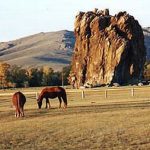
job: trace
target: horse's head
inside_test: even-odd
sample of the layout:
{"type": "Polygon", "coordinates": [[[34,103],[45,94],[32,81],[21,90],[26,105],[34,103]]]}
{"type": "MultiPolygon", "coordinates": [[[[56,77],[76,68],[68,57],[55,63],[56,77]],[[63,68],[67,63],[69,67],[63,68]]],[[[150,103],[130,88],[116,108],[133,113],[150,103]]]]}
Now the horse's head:
{"type": "Polygon", "coordinates": [[[41,109],[42,103],[42,101],[37,100],[38,108],[41,109]]]}
{"type": "Polygon", "coordinates": [[[42,96],[37,93],[36,94],[36,98],[39,110],[40,108],[41,110],[42,103],[42,99],[44,98],[40,97],[42,96]]]}

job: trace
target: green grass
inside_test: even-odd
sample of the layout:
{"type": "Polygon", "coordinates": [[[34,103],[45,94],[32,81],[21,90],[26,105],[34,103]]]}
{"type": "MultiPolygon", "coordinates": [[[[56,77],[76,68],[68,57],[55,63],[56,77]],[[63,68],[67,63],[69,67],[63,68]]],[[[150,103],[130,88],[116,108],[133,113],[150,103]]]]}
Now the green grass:
{"type": "MultiPolygon", "coordinates": [[[[106,99],[92,96],[88,95],[85,99],[81,99],[81,94],[72,93],[68,93],[68,109],[58,109],[58,100],[51,101],[52,109],[44,109],[38,110],[37,107],[36,100],[32,97],[27,97],[27,102],[25,106],[25,118],[14,118],[14,109],[12,108],[10,103],[11,97],[0,98],[0,150],[6,149],[21,150],[19,149],[48,150],[82,150],[80,149],[88,150],[95,149],[100,150],[111,149],[122,150],[129,149],[134,150],[141,149],[146,150],[150,149],[150,100],[147,98],[110,98],[106,99]]],[[[45,107],[45,101],[42,106],[45,107]]]]}

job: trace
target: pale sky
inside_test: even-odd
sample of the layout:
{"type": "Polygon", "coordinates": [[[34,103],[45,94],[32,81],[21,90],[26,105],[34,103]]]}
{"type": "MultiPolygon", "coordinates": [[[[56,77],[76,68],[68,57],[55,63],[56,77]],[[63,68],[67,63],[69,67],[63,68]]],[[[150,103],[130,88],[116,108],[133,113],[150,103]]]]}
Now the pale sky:
{"type": "Polygon", "coordinates": [[[65,30],[65,29],[73,31],[74,25],[74,18],[78,11],[89,11],[94,10],[94,8],[102,9],[109,8],[110,14],[114,15],[120,11],[127,11],[129,14],[134,16],[138,20],[142,27],[146,27],[150,26],[150,0],[0,0],[0,42],[14,40],[18,38],[30,35],[41,32],[48,32],[61,30],[65,30]]]}

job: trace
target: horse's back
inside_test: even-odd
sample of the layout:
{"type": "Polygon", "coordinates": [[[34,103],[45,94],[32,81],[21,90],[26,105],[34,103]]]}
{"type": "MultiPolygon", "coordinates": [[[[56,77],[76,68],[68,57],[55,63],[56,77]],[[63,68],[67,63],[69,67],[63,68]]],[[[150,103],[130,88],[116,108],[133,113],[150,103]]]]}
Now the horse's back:
{"type": "Polygon", "coordinates": [[[41,93],[42,96],[51,98],[62,97],[62,95],[66,94],[65,89],[61,87],[47,87],[43,89],[41,93]]]}
{"type": "Polygon", "coordinates": [[[23,107],[26,101],[26,99],[23,93],[19,92],[17,92],[13,95],[12,100],[12,102],[14,106],[18,106],[19,105],[21,107],[23,107]]]}
{"type": "Polygon", "coordinates": [[[50,88],[47,87],[43,89],[42,92],[42,93],[46,92],[53,93],[58,93],[65,92],[65,89],[61,87],[48,87],[50,88]]]}

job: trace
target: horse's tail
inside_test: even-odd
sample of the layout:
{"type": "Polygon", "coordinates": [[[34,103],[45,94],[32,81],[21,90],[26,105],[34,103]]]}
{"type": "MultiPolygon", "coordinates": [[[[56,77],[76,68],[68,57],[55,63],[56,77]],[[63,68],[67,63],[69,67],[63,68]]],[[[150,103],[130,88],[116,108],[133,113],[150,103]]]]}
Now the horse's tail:
{"type": "Polygon", "coordinates": [[[20,104],[21,106],[20,102],[21,104],[20,100],[20,96],[19,91],[16,96],[17,102],[17,107],[19,114],[20,112],[20,104]]]}
{"type": "Polygon", "coordinates": [[[67,95],[65,90],[64,88],[63,96],[62,97],[64,102],[67,108],[68,101],[67,103],[67,95]]]}

